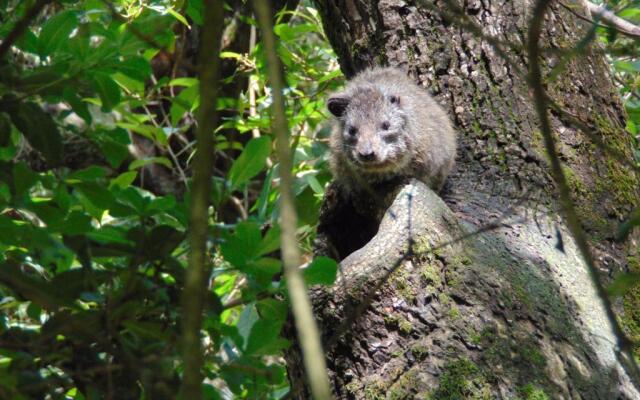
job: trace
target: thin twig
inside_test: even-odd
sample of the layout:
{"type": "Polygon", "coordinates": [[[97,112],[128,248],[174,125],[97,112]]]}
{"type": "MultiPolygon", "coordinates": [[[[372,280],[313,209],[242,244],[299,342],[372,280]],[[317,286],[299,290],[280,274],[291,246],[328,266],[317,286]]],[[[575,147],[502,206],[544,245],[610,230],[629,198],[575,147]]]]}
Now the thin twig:
{"type": "Polygon", "coordinates": [[[312,394],[316,400],[323,400],[332,398],[320,336],[302,275],[299,269],[301,258],[296,235],[297,219],[292,188],[292,156],[290,151],[288,125],[286,118],[283,94],[283,81],[280,61],[276,52],[276,46],[272,23],[272,16],[269,1],[253,1],[254,10],[257,15],[267,59],[268,74],[271,84],[273,99],[273,131],[276,137],[276,144],[279,163],[280,180],[281,250],[285,276],[296,327],[302,350],[304,363],[312,394]]]}
{"type": "MultiPolygon", "coordinates": [[[[180,178],[186,189],[188,181],[186,174],[180,164],[178,159],[176,155],[173,151],[171,147],[170,143],[167,142],[167,151],[172,159],[177,169],[180,176],[180,178]]],[[[154,116],[148,108],[147,105],[143,104],[142,107],[145,111],[145,113],[149,116],[152,123],[157,129],[163,129],[160,125],[156,120],[156,116],[154,116]]],[[[163,123],[167,123],[166,113],[162,112],[165,117],[163,123]]],[[[161,105],[159,109],[162,109],[161,105]]],[[[166,124],[169,126],[171,124],[166,124]]]]}
{"type": "MultiPolygon", "coordinates": [[[[257,118],[256,105],[256,93],[257,87],[256,77],[254,73],[249,76],[248,85],[249,111],[249,116],[252,118],[257,118]]],[[[256,37],[257,35],[256,28],[253,24],[251,27],[250,34],[249,53],[251,54],[255,48],[256,42],[256,37]]],[[[255,126],[252,130],[252,136],[255,138],[260,137],[260,130],[255,126]]]]}
{"type": "Polygon", "coordinates": [[[590,276],[605,309],[605,313],[617,339],[617,346],[620,352],[618,356],[624,356],[626,362],[620,362],[623,367],[630,366],[632,370],[630,374],[635,381],[640,375],[636,361],[632,351],[632,343],[623,332],[613,311],[609,298],[598,276],[598,271],[591,253],[586,236],[583,231],[572,200],[569,187],[556,150],[556,141],[552,133],[551,125],[548,113],[548,103],[542,80],[542,73],[540,65],[540,52],[539,41],[542,31],[545,15],[551,0],[539,0],[536,4],[531,17],[528,35],[528,56],[530,83],[533,93],[535,107],[540,123],[540,129],[544,139],[545,147],[551,162],[552,175],[558,187],[560,204],[565,217],[565,221],[588,268],[590,276]]]}
{"type": "Polygon", "coordinates": [[[597,5],[585,0],[585,3],[590,13],[596,19],[581,14],[574,10],[575,7],[568,5],[561,1],[558,1],[559,4],[578,18],[599,27],[608,27],[613,29],[620,33],[635,39],[640,39],[640,27],[616,15],[611,11],[606,8],[606,5],[597,5]],[[601,20],[608,25],[603,25],[598,22],[601,20]]]}
{"type": "Polygon", "coordinates": [[[607,9],[605,5],[597,5],[585,0],[587,7],[592,15],[600,18],[610,26],[619,32],[636,39],[640,38],[640,27],[614,14],[614,13],[607,9]]]}
{"type": "Polygon", "coordinates": [[[200,39],[199,62],[200,94],[201,102],[197,117],[198,121],[196,133],[197,148],[193,166],[194,173],[191,195],[189,231],[189,263],[185,276],[185,283],[183,295],[183,353],[184,371],[180,398],[200,400],[202,396],[202,382],[203,352],[200,337],[200,332],[202,324],[204,299],[208,280],[209,262],[207,255],[207,242],[212,171],[215,159],[214,137],[213,133],[218,124],[219,115],[215,108],[220,84],[221,64],[219,54],[224,17],[223,2],[216,0],[204,0],[204,21],[200,39]]]}
{"type": "Polygon", "coordinates": [[[564,8],[575,16],[579,19],[592,24],[598,27],[605,28],[608,26],[600,24],[599,21],[593,19],[575,11],[575,6],[573,7],[559,0],[558,1],[558,3],[564,8]]]}

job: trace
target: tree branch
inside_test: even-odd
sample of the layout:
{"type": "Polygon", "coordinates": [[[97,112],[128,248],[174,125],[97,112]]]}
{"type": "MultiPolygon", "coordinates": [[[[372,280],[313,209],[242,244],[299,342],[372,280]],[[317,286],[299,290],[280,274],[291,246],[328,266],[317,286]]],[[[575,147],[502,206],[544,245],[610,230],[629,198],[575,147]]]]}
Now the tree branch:
{"type": "Polygon", "coordinates": [[[288,125],[286,120],[281,67],[276,51],[276,46],[272,23],[272,16],[269,3],[264,0],[255,0],[253,4],[261,30],[267,61],[269,79],[271,83],[273,98],[273,130],[277,138],[276,143],[280,169],[281,249],[285,276],[299,341],[301,345],[306,372],[310,383],[311,392],[316,400],[332,399],[326,367],[324,352],[321,345],[320,336],[303,279],[299,267],[301,263],[301,259],[296,236],[297,219],[292,188],[292,157],[289,141],[288,125]]]}
{"type": "Polygon", "coordinates": [[[634,38],[640,38],[640,27],[616,15],[611,11],[607,9],[605,5],[597,5],[585,0],[585,2],[592,16],[599,18],[606,23],[621,33],[634,38]]]}
{"type": "Polygon", "coordinates": [[[588,268],[591,279],[604,306],[607,317],[617,339],[617,348],[624,353],[625,362],[620,362],[624,366],[630,366],[632,370],[630,374],[636,382],[640,374],[632,350],[631,343],[622,330],[612,309],[612,305],[598,276],[598,271],[591,253],[586,236],[583,231],[572,200],[569,187],[556,150],[556,141],[553,135],[550,120],[548,114],[548,102],[542,80],[542,73],[539,60],[541,56],[539,42],[546,12],[551,0],[539,0],[536,4],[530,22],[527,42],[530,85],[532,89],[535,108],[540,122],[540,129],[544,139],[545,148],[550,158],[552,175],[558,187],[560,204],[563,212],[565,221],[588,268]]]}
{"type": "Polygon", "coordinates": [[[557,1],[560,5],[580,19],[593,24],[596,26],[603,27],[599,22],[600,20],[610,27],[623,34],[636,39],[640,37],[640,27],[622,18],[617,16],[603,5],[597,5],[585,0],[584,2],[591,15],[595,20],[576,11],[575,10],[575,5],[568,5],[561,1],[557,1]]]}
{"type": "Polygon", "coordinates": [[[218,122],[219,115],[216,111],[216,101],[218,93],[220,76],[220,49],[222,30],[224,19],[222,2],[217,0],[205,0],[204,5],[204,20],[199,52],[200,62],[199,69],[201,102],[197,116],[198,125],[196,133],[197,146],[193,168],[194,174],[191,195],[189,230],[189,241],[190,247],[188,268],[186,272],[183,296],[183,320],[184,372],[180,398],[199,400],[202,395],[201,385],[202,381],[203,352],[200,337],[204,296],[208,274],[208,264],[206,246],[208,227],[208,211],[210,202],[211,180],[215,154],[213,134],[218,122]]]}

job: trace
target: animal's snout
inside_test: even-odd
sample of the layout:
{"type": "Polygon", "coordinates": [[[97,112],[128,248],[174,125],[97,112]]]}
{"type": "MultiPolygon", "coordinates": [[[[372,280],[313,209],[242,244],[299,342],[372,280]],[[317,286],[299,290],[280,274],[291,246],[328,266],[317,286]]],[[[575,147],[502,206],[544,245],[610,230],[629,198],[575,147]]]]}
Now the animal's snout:
{"type": "Polygon", "coordinates": [[[359,150],[358,153],[358,158],[363,162],[368,162],[375,161],[376,157],[376,156],[375,152],[371,149],[367,149],[365,150],[359,150]]]}

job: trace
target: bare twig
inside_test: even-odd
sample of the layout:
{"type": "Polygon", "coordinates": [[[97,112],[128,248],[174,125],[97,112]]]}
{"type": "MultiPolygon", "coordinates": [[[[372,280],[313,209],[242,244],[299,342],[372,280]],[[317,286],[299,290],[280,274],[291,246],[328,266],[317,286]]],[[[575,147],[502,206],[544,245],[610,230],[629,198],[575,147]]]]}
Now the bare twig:
{"type": "Polygon", "coordinates": [[[288,126],[285,113],[285,105],[282,91],[283,85],[280,61],[277,55],[270,6],[267,1],[255,0],[253,4],[261,30],[267,60],[268,72],[272,90],[273,100],[273,113],[274,117],[273,130],[276,136],[277,152],[280,164],[281,249],[287,286],[298,335],[302,350],[305,368],[309,381],[312,395],[317,400],[332,399],[326,367],[325,358],[321,345],[320,336],[303,279],[299,269],[301,258],[296,237],[296,229],[297,219],[292,188],[292,160],[289,142],[288,126]]]}
{"type": "MultiPolygon", "coordinates": [[[[249,78],[248,87],[249,109],[249,113],[250,117],[255,118],[257,117],[256,104],[256,90],[257,85],[256,78],[255,74],[251,74],[249,78]]],[[[255,26],[251,26],[250,35],[249,52],[251,53],[255,47],[256,43],[256,38],[257,34],[255,26]]],[[[252,130],[252,135],[255,139],[260,136],[260,130],[255,126],[252,130]]]]}
{"type": "MultiPolygon", "coordinates": [[[[578,6],[577,4],[569,5],[561,1],[557,1],[560,5],[579,19],[590,23],[598,27],[606,27],[606,25],[603,25],[599,23],[599,18],[595,20],[580,13],[576,11],[575,10],[576,6],[578,6]]],[[[582,9],[581,5],[580,6],[582,9]]]]}
{"type": "MultiPolygon", "coordinates": [[[[180,178],[181,182],[182,182],[186,188],[188,180],[186,174],[180,164],[178,159],[176,155],[173,151],[171,147],[170,143],[167,143],[167,151],[172,159],[178,171],[180,178]]],[[[143,104],[142,107],[147,115],[150,117],[150,120],[155,127],[159,129],[162,129],[160,125],[156,120],[156,118],[145,104],[143,104]]],[[[170,126],[171,125],[167,123],[168,119],[166,114],[163,109],[164,118],[163,122],[170,126]]],[[[162,109],[162,107],[159,108],[162,109]]]]}
{"type": "Polygon", "coordinates": [[[538,0],[531,16],[527,42],[529,67],[530,85],[532,89],[535,106],[540,122],[540,127],[544,140],[545,147],[551,162],[552,175],[558,187],[561,207],[565,221],[588,268],[591,279],[604,306],[607,318],[612,327],[617,340],[617,346],[620,352],[618,355],[623,357],[625,362],[620,362],[624,367],[629,366],[632,370],[630,375],[637,380],[640,375],[637,364],[632,352],[632,344],[622,330],[614,313],[608,296],[598,276],[598,271],[591,253],[586,236],[583,231],[572,200],[569,187],[556,150],[556,141],[552,133],[551,125],[548,113],[548,103],[542,80],[542,73],[539,60],[541,56],[540,52],[539,41],[542,31],[545,15],[551,0],[538,0]]]}
{"type": "MultiPolygon", "coordinates": [[[[234,196],[229,196],[229,199],[231,203],[238,212],[239,213],[242,220],[246,220],[248,217],[247,207],[243,204],[241,200],[234,196]]],[[[244,196],[245,200],[248,196],[244,196]]]]}
{"type": "Polygon", "coordinates": [[[614,14],[614,13],[607,9],[605,5],[597,5],[585,0],[585,2],[592,16],[598,17],[610,26],[621,33],[636,39],[640,38],[640,27],[614,14]]]}
{"type": "Polygon", "coordinates": [[[0,59],[1,61],[11,47],[21,36],[33,20],[40,12],[44,6],[51,2],[51,0],[38,0],[32,7],[28,9],[24,16],[18,21],[0,45],[0,59]]]}
{"type": "Polygon", "coordinates": [[[204,22],[201,34],[199,57],[200,96],[201,102],[198,113],[198,126],[196,132],[197,148],[193,168],[194,173],[190,209],[189,234],[190,251],[188,268],[186,272],[183,296],[183,320],[184,372],[180,398],[199,400],[202,396],[201,386],[203,377],[201,371],[203,364],[203,354],[200,336],[203,306],[208,274],[207,250],[206,246],[208,229],[208,215],[211,186],[211,178],[215,152],[214,146],[213,133],[218,123],[219,116],[216,110],[216,99],[218,94],[220,71],[220,45],[224,18],[222,2],[217,0],[205,0],[204,5],[204,22]]]}
{"type": "Polygon", "coordinates": [[[591,17],[581,14],[575,10],[576,5],[569,5],[561,1],[558,1],[559,4],[578,18],[585,21],[593,24],[598,27],[603,27],[607,26],[614,29],[620,33],[635,39],[640,39],[640,27],[616,15],[611,11],[606,8],[606,5],[597,5],[587,1],[584,2],[591,15],[591,17]],[[603,21],[606,25],[599,24],[599,21],[603,21]]]}

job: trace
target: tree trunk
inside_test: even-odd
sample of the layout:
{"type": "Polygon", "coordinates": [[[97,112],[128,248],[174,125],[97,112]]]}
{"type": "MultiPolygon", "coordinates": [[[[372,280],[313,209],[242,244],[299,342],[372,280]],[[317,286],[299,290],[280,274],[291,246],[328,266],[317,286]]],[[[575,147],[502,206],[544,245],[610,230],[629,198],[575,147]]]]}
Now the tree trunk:
{"type": "MultiPolygon", "coordinates": [[[[379,203],[366,205],[367,200],[346,200],[334,187],[328,188],[318,235],[343,257],[366,242],[365,246],[342,260],[339,282],[329,289],[314,288],[311,292],[322,331],[330,376],[337,398],[544,398],[542,393],[551,398],[640,398],[630,379],[630,369],[616,349],[617,338],[583,260],[559,213],[559,205],[526,79],[526,40],[532,0],[466,0],[462,9],[455,11],[455,1],[351,0],[316,0],[326,31],[347,77],[375,64],[403,66],[416,80],[427,86],[452,117],[460,134],[457,168],[440,197],[416,180],[390,191],[384,204],[392,204],[377,228],[379,203]],[[470,20],[504,49],[504,55],[470,28],[470,20]]],[[[547,80],[546,92],[559,107],[552,111],[554,132],[580,217],[600,269],[608,274],[629,268],[628,251],[637,244],[618,244],[613,241],[618,223],[638,204],[638,178],[621,159],[632,160],[629,135],[625,131],[625,115],[600,48],[592,43],[567,61],[561,73],[547,80]],[[592,129],[590,134],[575,128],[569,121],[578,120],[592,129]],[[615,152],[607,152],[591,140],[593,135],[615,152]]],[[[563,63],[568,54],[590,32],[590,26],[554,2],[544,23],[542,67],[547,72],[563,63]]],[[[307,398],[299,352],[295,346],[287,354],[293,398],[307,398]]],[[[574,10],[588,16],[584,7],[574,10]]]]}

